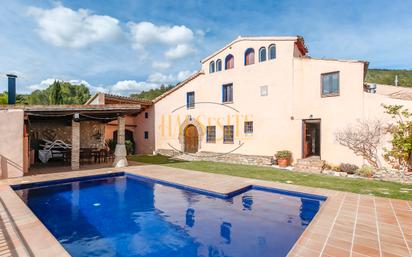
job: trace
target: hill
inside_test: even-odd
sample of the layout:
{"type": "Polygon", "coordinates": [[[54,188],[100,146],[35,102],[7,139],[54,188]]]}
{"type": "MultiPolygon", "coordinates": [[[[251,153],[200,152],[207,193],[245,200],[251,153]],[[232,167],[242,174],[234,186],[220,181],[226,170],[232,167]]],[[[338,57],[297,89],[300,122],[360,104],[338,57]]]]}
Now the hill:
{"type": "Polygon", "coordinates": [[[395,76],[398,75],[398,86],[407,87],[412,87],[412,70],[402,70],[382,69],[369,69],[366,76],[366,82],[371,83],[382,84],[391,85],[395,85],[395,76]]]}
{"type": "Polygon", "coordinates": [[[155,89],[151,89],[147,91],[143,91],[139,93],[135,94],[131,94],[130,97],[142,99],[145,99],[152,100],[159,96],[170,89],[174,87],[174,85],[170,85],[166,86],[162,85],[161,87],[155,89]]]}

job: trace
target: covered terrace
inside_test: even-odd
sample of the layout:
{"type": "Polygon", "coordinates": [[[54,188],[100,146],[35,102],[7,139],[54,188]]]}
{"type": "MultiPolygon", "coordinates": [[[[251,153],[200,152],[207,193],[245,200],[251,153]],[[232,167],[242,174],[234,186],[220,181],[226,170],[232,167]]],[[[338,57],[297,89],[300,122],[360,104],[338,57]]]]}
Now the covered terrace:
{"type": "Polygon", "coordinates": [[[65,166],[69,166],[71,170],[79,170],[82,165],[89,165],[103,162],[107,166],[108,162],[115,167],[123,167],[128,165],[126,157],[127,153],[125,143],[125,116],[136,116],[142,109],[141,104],[106,104],[104,105],[74,105],[26,106],[14,107],[24,109],[24,136],[23,145],[25,173],[40,169],[51,170],[53,167],[53,159],[59,160],[59,167],[65,166]],[[117,120],[117,137],[115,149],[108,149],[104,136],[105,132],[105,124],[117,120]]]}

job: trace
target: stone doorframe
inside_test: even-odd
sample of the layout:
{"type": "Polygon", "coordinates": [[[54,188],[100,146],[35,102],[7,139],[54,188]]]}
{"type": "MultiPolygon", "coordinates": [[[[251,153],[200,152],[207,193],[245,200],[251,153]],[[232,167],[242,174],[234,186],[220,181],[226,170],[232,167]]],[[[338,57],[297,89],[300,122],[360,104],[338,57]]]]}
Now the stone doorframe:
{"type": "Polygon", "coordinates": [[[187,126],[192,125],[197,129],[198,135],[198,151],[200,151],[202,145],[201,144],[202,139],[205,133],[205,130],[203,125],[195,119],[193,119],[189,117],[190,118],[186,118],[179,128],[179,134],[178,139],[181,149],[181,150],[183,153],[185,149],[184,143],[185,137],[184,133],[187,126]]]}

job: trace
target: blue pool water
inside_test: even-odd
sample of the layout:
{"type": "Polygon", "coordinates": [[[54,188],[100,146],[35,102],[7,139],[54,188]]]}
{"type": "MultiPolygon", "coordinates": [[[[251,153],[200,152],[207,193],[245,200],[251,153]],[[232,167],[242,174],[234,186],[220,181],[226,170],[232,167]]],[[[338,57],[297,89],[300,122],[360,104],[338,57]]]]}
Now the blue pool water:
{"type": "Polygon", "coordinates": [[[34,185],[28,188],[20,187],[14,188],[29,207],[72,256],[133,256],[160,257],[185,256],[224,257],[285,256],[292,247],[319,209],[324,199],[320,197],[269,192],[261,188],[251,189],[232,197],[226,197],[167,185],[129,175],[122,175],[78,181],[68,181],[46,185],[34,185]]]}

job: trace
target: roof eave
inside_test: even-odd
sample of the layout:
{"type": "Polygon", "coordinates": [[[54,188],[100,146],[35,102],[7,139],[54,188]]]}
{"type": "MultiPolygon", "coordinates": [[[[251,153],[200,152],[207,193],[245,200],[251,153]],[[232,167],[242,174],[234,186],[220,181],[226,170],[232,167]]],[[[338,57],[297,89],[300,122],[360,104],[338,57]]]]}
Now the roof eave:
{"type": "Polygon", "coordinates": [[[272,37],[243,37],[239,36],[228,44],[222,48],[216,51],[210,55],[203,59],[201,61],[202,64],[206,62],[218,54],[222,52],[233,45],[234,44],[241,41],[289,41],[295,41],[304,38],[300,36],[292,36],[272,37]]]}

